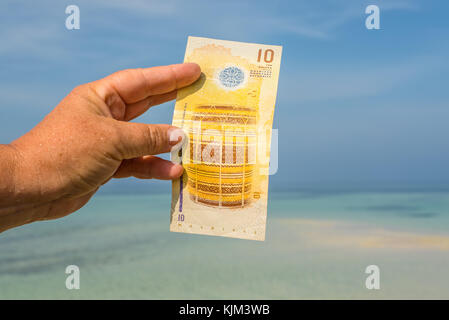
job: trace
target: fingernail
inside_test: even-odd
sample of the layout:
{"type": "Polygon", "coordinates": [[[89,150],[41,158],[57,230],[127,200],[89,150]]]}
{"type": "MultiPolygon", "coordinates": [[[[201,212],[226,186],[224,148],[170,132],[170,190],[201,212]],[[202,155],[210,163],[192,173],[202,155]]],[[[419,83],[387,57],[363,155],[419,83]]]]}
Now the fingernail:
{"type": "Polygon", "coordinates": [[[186,135],[182,129],[175,127],[171,127],[168,131],[169,144],[172,146],[171,151],[177,151],[182,147],[186,140],[186,135]]]}

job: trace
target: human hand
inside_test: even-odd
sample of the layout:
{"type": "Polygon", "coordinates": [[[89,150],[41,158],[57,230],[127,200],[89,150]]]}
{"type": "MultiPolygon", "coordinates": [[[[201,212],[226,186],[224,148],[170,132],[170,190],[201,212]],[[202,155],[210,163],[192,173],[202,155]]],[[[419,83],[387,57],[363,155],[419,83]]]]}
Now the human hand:
{"type": "Polygon", "coordinates": [[[140,115],[152,106],[174,99],[178,88],[192,84],[200,75],[200,69],[198,65],[190,63],[144,69],[132,69],[117,72],[103,79],[79,86],[61,101],[59,105],[28,133],[10,144],[0,149],[10,161],[8,167],[13,176],[2,179],[6,185],[0,186],[0,231],[29,222],[59,218],[75,211],[82,207],[101,186],[110,179],[134,176],[138,178],[175,179],[183,173],[183,167],[153,155],[168,152],[179,141],[177,136],[173,139],[175,127],[165,124],[147,124],[128,122],[140,115]]]}

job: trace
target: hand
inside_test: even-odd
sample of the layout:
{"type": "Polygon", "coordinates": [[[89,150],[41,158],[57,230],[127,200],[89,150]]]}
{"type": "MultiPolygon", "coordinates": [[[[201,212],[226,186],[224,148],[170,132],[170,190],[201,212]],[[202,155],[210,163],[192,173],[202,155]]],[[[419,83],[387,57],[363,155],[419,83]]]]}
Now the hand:
{"type": "Polygon", "coordinates": [[[181,64],[146,69],[133,69],[120,71],[100,80],[77,87],[40,123],[29,132],[9,145],[0,148],[0,158],[4,164],[0,169],[7,167],[10,174],[0,173],[0,231],[29,222],[59,218],[75,211],[83,206],[99,188],[103,184],[113,177],[118,178],[133,176],[144,179],[175,179],[183,173],[183,167],[153,155],[169,152],[172,146],[178,144],[178,139],[169,139],[176,128],[166,124],[147,124],[128,122],[142,114],[152,106],[174,99],[178,88],[192,84],[200,75],[200,67],[195,64],[181,64]]]}

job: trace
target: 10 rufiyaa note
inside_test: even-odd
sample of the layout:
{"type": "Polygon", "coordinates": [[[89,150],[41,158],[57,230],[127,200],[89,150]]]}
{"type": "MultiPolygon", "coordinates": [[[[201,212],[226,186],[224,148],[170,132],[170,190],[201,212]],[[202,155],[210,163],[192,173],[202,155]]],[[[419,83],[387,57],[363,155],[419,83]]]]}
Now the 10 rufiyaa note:
{"type": "Polygon", "coordinates": [[[200,79],[190,86],[178,91],[172,125],[182,128],[186,137],[182,149],[173,151],[171,157],[174,162],[182,163],[184,170],[182,177],[173,181],[170,226],[170,231],[240,238],[254,240],[264,240],[266,227],[271,137],[271,133],[281,59],[282,47],[278,46],[228,41],[196,37],[189,37],[186,50],[184,62],[194,62],[200,65],[202,72],[200,79]]]}

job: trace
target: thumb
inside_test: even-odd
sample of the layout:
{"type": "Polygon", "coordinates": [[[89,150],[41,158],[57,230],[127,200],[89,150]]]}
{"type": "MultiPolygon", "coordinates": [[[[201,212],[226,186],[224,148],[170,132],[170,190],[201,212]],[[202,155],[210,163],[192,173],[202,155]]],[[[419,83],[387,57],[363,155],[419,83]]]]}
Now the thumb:
{"type": "Polygon", "coordinates": [[[127,122],[119,122],[119,139],[117,147],[122,159],[129,159],[147,155],[152,155],[169,152],[174,147],[178,148],[186,139],[183,130],[177,127],[166,124],[150,124],[127,122]]]}

